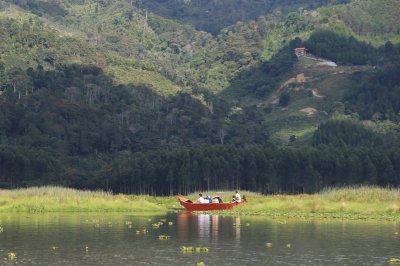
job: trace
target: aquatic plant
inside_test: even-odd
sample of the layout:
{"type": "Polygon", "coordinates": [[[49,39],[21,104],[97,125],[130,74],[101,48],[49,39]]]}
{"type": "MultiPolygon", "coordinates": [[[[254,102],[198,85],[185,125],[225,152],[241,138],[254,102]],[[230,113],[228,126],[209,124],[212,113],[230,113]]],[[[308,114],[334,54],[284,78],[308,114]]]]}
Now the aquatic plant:
{"type": "Polygon", "coordinates": [[[160,240],[169,240],[170,238],[170,236],[166,235],[161,235],[157,238],[160,240]]]}
{"type": "Polygon", "coordinates": [[[400,264],[400,258],[390,258],[389,261],[390,264],[400,264]]]}
{"type": "Polygon", "coordinates": [[[272,247],[272,243],[268,242],[267,244],[266,242],[266,247],[271,248],[272,247]]]}
{"type": "Polygon", "coordinates": [[[157,222],[159,223],[155,223],[151,225],[152,227],[152,228],[156,229],[160,228],[161,224],[162,225],[164,224],[161,222],[157,222]]]}
{"type": "Polygon", "coordinates": [[[183,246],[181,246],[180,250],[182,251],[180,252],[186,253],[197,252],[195,253],[207,252],[210,250],[206,247],[195,247],[187,246],[189,247],[183,246]]]}
{"type": "Polygon", "coordinates": [[[16,253],[12,252],[10,252],[7,254],[9,259],[11,260],[15,260],[17,257],[16,253]]]}

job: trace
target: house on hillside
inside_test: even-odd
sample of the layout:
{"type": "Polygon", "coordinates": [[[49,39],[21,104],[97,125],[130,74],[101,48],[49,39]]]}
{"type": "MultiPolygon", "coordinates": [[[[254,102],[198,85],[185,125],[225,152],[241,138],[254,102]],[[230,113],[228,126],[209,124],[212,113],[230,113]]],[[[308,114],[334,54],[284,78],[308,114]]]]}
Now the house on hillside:
{"type": "Polygon", "coordinates": [[[295,48],[294,51],[297,57],[298,56],[303,56],[307,55],[308,51],[308,49],[303,47],[304,48],[295,48]]]}

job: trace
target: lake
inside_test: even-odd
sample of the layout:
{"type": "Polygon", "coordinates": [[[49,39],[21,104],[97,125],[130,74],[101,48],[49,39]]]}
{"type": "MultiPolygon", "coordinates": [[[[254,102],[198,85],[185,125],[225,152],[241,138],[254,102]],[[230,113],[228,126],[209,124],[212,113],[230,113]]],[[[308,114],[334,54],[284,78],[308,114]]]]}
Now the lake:
{"type": "Polygon", "coordinates": [[[186,212],[178,212],[160,216],[124,214],[0,214],[0,265],[196,265],[202,261],[205,265],[389,265],[389,258],[400,258],[400,227],[398,223],[370,221],[314,220],[294,220],[282,218],[274,219],[258,216],[229,216],[213,214],[193,214],[186,212]],[[181,246],[208,248],[199,252],[181,252],[181,246]]]}

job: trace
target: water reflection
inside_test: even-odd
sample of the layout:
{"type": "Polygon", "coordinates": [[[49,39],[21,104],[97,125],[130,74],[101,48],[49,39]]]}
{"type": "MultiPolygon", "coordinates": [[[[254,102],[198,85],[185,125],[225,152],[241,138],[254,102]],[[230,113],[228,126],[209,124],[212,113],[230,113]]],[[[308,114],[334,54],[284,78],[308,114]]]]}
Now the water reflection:
{"type": "Polygon", "coordinates": [[[189,224],[191,223],[191,219],[192,213],[190,212],[182,212],[181,214],[180,212],[177,218],[178,234],[180,241],[184,242],[188,240],[189,236],[189,224]]]}
{"type": "Polygon", "coordinates": [[[218,233],[219,219],[219,215],[213,215],[211,216],[212,220],[212,225],[211,223],[212,229],[212,238],[214,242],[217,242],[218,238],[218,233]]]}
{"type": "Polygon", "coordinates": [[[241,242],[240,241],[241,225],[240,217],[225,216],[225,217],[218,214],[194,214],[191,212],[183,212],[178,214],[177,220],[179,240],[183,241],[187,241],[194,238],[199,240],[201,244],[202,243],[216,243],[220,237],[221,232],[227,229],[232,228],[232,234],[230,234],[237,243],[241,242]]]}
{"type": "MultiPolygon", "coordinates": [[[[220,224],[221,217],[217,214],[194,214],[190,212],[183,212],[178,214],[177,222],[178,228],[179,239],[182,241],[186,241],[193,237],[198,238],[201,243],[206,243],[210,242],[214,243],[218,241],[219,236],[220,224]],[[190,234],[196,231],[196,235],[192,235],[190,234]]],[[[240,228],[235,228],[237,237],[238,235],[238,240],[240,240],[240,228]]],[[[240,217],[238,221],[240,224],[240,217]]]]}
{"type": "Polygon", "coordinates": [[[211,218],[209,214],[202,214],[198,215],[198,235],[200,242],[206,242],[210,238],[211,222],[210,218],[211,218]]]}
{"type": "Polygon", "coordinates": [[[236,217],[235,220],[234,229],[235,227],[235,238],[237,242],[240,242],[241,225],[240,221],[240,217],[236,217]]]}

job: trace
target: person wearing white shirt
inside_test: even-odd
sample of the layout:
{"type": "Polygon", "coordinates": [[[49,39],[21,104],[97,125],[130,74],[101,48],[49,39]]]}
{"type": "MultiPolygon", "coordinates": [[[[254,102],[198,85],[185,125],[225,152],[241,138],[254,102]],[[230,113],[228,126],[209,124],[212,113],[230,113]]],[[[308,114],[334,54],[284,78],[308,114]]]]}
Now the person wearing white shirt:
{"type": "Polygon", "coordinates": [[[205,203],[205,199],[203,198],[202,194],[199,194],[199,198],[197,200],[198,203],[205,203]]]}
{"type": "Polygon", "coordinates": [[[237,190],[235,196],[235,201],[239,203],[241,202],[241,197],[239,193],[238,192],[237,190]]]}

